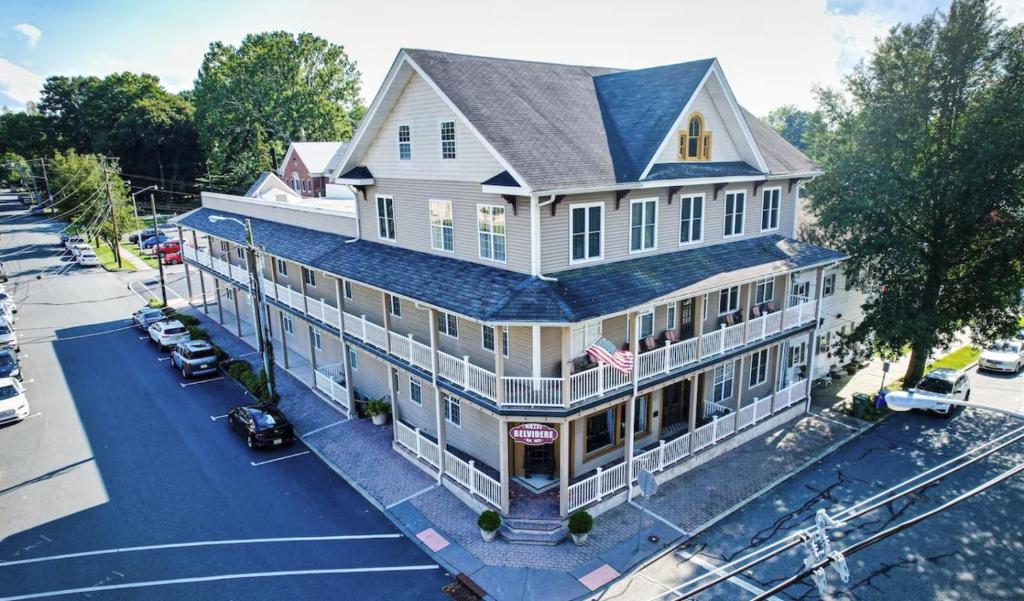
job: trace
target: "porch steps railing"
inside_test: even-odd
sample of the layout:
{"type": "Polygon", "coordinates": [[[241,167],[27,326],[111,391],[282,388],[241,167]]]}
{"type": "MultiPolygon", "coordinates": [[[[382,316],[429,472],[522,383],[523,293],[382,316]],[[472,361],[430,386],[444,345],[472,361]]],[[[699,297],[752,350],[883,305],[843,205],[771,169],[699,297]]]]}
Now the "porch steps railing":
{"type": "MultiPolygon", "coordinates": [[[[746,406],[736,414],[718,417],[691,432],[684,434],[670,441],[661,440],[656,447],[632,457],[634,480],[642,468],[657,474],[671,467],[682,460],[714,446],[730,438],[740,431],[761,422],[806,398],[807,380],[800,380],[746,406]]],[[[626,462],[624,461],[607,468],[597,468],[595,474],[569,486],[569,512],[596,503],[626,487],[626,462]]]]}

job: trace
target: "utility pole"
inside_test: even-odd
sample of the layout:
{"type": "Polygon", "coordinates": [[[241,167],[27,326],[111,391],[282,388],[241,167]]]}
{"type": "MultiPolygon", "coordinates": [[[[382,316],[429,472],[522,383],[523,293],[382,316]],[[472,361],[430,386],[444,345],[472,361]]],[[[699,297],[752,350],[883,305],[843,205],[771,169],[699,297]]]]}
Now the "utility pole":
{"type": "MultiPolygon", "coordinates": [[[[160,232],[157,228],[157,233],[155,239],[156,257],[158,265],[161,290],[164,306],[167,306],[167,294],[166,290],[164,272],[161,249],[161,243],[159,239],[160,232]]],[[[157,216],[154,194],[150,192],[151,208],[154,226],[155,227],[157,216]]]]}
{"type": "Polygon", "coordinates": [[[262,312],[263,308],[263,297],[261,283],[258,270],[259,266],[257,251],[252,232],[251,221],[247,218],[244,223],[246,238],[246,253],[247,265],[250,277],[250,289],[255,310],[254,312],[255,326],[258,342],[258,348],[262,356],[264,370],[267,376],[268,395],[270,399],[274,398],[275,379],[273,373],[273,352],[269,334],[264,329],[262,312]]]}
{"type": "Polygon", "coordinates": [[[107,195],[108,205],[111,215],[111,220],[113,236],[112,250],[117,261],[118,269],[122,268],[122,259],[120,253],[119,243],[120,239],[117,224],[117,217],[110,189],[108,171],[105,157],[100,157],[101,165],[103,169],[105,190],[107,195]]]}
{"type": "Polygon", "coordinates": [[[46,207],[50,207],[53,201],[53,197],[51,191],[45,166],[45,157],[40,159],[41,161],[42,169],[47,196],[47,200],[46,207]]]}

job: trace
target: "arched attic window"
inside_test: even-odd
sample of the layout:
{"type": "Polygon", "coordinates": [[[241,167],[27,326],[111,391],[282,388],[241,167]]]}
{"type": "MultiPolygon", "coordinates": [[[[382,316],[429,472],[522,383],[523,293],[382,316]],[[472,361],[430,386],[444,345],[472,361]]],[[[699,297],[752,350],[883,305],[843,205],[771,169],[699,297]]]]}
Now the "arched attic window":
{"type": "Polygon", "coordinates": [[[711,160],[711,132],[706,131],[703,116],[699,113],[692,113],[687,122],[687,129],[680,132],[679,149],[679,160],[711,160]]]}

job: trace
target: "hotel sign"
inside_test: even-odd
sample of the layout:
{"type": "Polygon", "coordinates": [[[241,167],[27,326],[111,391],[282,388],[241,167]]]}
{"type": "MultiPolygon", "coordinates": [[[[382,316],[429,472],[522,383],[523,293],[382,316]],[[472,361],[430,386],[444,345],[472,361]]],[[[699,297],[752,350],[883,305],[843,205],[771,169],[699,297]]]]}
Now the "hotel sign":
{"type": "Polygon", "coordinates": [[[514,427],[509,430],[509,436],[514,440],[522,444],[534,446],[552,443],[558,438],[558,430],[540,423],[525,423],[514,427]]]}

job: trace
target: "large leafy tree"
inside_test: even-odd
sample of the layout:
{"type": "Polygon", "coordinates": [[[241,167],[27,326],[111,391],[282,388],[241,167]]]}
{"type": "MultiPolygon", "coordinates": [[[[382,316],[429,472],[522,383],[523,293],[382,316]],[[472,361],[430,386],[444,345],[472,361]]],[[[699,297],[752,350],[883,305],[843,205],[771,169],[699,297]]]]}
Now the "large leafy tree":
{"type": "Polygon", "coordinates": [[[804,111],[793,105],[783,105],[771,111],[765,118],[766,123],[774,129],[791,144],[805,153],[809,152],[814,140],[815,136],[823,130],[825,124],[819,111],[804,111]]]}
{"type": "Polygon", "coordinates": [[[951,343],[955,333],[967,325],[980,339],[1005,334],[1015,328],[1024,280],[1024,84],[1024,27],[1006,28],[986,0],[954,0],[947,15],[936,13],[913,25],[898,25],[846,82],[847,102],[834,92],[822,95],[822,109],[830,128],[816,154],[826,172],[809,186],[810,206],[822,234],[850,256],[849,265],[870,297],[865,307],[866,317],[854,334],[854,341],[866,341],[879,351],[894,353],[909,344],[912,353],[904,381],[915,381],[923,372],[931,348],[951,343]]]}
{"type": "Polygon", "coordinates": [[[211,45],[205,56],[195,83],[194,96],[200,143],[207,156],[208,182],[216,187],[242,190],[263,170],[276,168],[289,141],[347,140],[352,134],[355,120],[363,111],[359,94],[359,72],[342,47],[308,33],[295,35],[280,31],[248,35],[237,48],[217,42],[211,45]]]}
{"type": "Polygon", "coordinates": [[[54,130],[50,121],[42,115],[26,112],[5,112],[0,115],[0,152],[12,152],[26,158],[34,158],[48,155],[57,150],[66,147],[54,130]]]}

